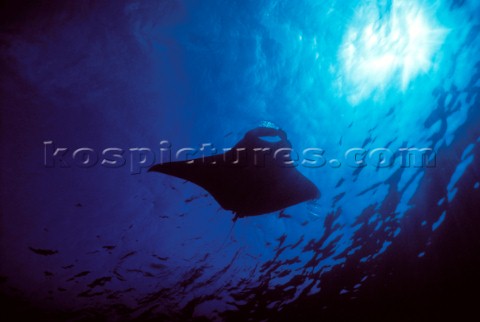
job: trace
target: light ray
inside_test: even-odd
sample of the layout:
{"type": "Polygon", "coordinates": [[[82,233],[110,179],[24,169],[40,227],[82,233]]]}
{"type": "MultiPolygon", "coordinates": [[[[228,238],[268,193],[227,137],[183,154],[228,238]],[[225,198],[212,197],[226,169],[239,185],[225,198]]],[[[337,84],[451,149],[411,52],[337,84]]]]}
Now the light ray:
{"type": "Polygon", "coordinates": [[[338,85],[345,91],[349,101],[354,105],[390,87],[405,91],[413,79],[419,75],[427,73],[431,70],[433,57],[442,44],[447,33],[446,29],[439,26],[425,8],[420,7],[415,1],[397,1],[393,0],[389,8],[381,10],[378,6],[371,3],[358,9],[345,35],[339,51],[339,58],[341,65],[338,85]]]}

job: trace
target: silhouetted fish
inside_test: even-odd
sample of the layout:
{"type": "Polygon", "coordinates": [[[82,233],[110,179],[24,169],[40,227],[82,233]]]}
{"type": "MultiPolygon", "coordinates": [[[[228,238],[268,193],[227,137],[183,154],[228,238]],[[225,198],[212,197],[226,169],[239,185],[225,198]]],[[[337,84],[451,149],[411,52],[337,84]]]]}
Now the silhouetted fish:
{"type": "Polygon", "coordinates": [[[291,146],[284,131],[278,128],[270,127],[258,127],[246,133],[242,140],[226,153],[184,161],[173,162],[154,165],[149,171],[159,172],[185,179],[198,185],[208,191],[224,209],[233,211],[237,217],[253,216],[273,212],[309,200],[319,198],[320,193],[317,187],[297,170],[291,163],[290,153],[291,146]]]}

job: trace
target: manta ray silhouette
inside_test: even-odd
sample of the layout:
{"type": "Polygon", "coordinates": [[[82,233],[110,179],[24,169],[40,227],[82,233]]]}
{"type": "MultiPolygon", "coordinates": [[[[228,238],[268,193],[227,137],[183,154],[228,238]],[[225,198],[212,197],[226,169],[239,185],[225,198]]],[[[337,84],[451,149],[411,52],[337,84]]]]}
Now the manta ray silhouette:
{"type": "Polygon", "coordinates": [[[207,190],[224,209],[232,211],[236,217],[254,216],[273,212],[309,200],[319,198],[320,193],[317,187],[294,167],[290,154],[291,146],[284,131],[278,128],[261,126],[249,131],[245,135],[234,147],[225,153],[191,160],[165,163],[152,166],[149,171],[159,172],[187,180],[207,190]]]}

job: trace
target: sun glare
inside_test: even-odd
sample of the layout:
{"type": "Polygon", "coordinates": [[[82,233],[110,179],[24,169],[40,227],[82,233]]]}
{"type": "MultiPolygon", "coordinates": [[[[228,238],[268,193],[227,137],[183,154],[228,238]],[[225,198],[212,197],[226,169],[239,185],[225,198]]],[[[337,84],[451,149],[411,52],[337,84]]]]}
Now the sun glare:
{"type": "Polygon", "coordinates": [[[365,5],[357,10],[344,38],[339,53],[339,58],[341,62],[341,74],[339,78],[339,84],[351,103],[355,104],[388,87],[396,87],[404,92],[415,77],[431,70],[433,57],[444,41],[447,31],[435,23],[432,18],[426,11],[413,1],[392,1],[391,7],[382,9],[375,5],[365,5]]]}

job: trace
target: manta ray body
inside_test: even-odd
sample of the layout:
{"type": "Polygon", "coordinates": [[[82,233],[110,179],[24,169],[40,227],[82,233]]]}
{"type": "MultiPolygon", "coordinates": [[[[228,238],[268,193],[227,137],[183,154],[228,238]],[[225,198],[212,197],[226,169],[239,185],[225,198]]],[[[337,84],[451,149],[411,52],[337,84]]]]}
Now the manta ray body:
{"type": "Polygon", "coordinates": [[[305,201],[319,198],[320,193],[317,187],[294,167],[290,154],[291,146],[284,131],[278,128],[266,127],[258,127],[247,132],[243,138],[231,149],[225,153],[189,160],[165,163],[152,166],[148,171],[159,172],[187,180],[207,190],[224,209],[232,211],[235,215],[235,219],[240,217],[260,215],[280,210],[305,201]]]}

